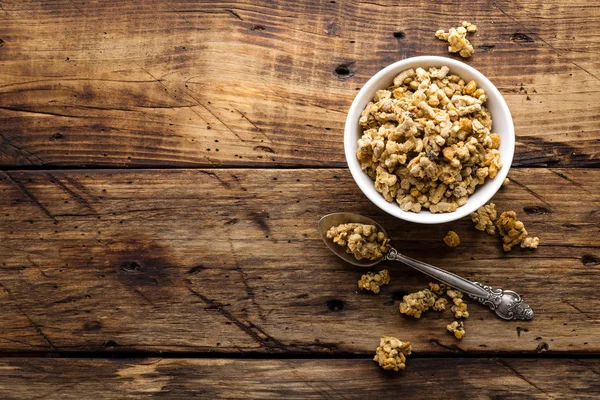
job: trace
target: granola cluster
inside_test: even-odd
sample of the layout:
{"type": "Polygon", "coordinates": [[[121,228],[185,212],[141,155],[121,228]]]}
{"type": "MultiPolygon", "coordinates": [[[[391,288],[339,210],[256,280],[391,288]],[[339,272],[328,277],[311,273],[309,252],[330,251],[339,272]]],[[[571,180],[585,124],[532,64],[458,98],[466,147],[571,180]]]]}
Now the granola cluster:
{"type": "Polygon", "coordinates": [[[436,31],[435,35],[438,39],[446,41],[449,43],[448,51],[451,53],[459,53],[460,56],[464,58],[470,58],[474,53],[474,49],[471,43],[466,37],[467,33],[473,33],[477,31],[477,26],[466,21],[462,21],[462,26],[455,28],[450,28],[448,33],[443,30],[436,31]]]}
{"type": "Polygon", "coordinates": [[[362,112],[359,122],[363,129],[363,135],[358,141],[357,157],[363,170],[373,179],[376,190],[389,202],[396,201],[403,211],[419,212],[424,208],[433,213],[451,212],[465,204],[478,185],[484,184],[488,178],[494,178],[502,165],[499,152],[500,136],[491,132],[492,118],[485,104],[487,96],[475,81],[466,82],[457,75],[451,75],[448,66],[426,70],[422,68],[409,69],[399,74],[389,88],[377,91],[373,99],[362,112]]]}
{"type": "Polygon", "coordinates": [[[476,224],[475,227],[477,230],[484,231],[491,235],[495,235],[496,229],[494,223],[497,218],[497,214],[494,203],[490,203],[481,207],[475,212],[470,215],[473,222],[476,224]]]}
{"type": "Polygon", "coordinates": [[[447,330],[452,333],[453,333],[456,338],[458,339],[462,339],[465,335],[464,325],[462,321],[455,321],[448,325],[447,326],[447,330]]]}
{"type": "Polygon", "coordinates": [[[448,286],[442,283],[437,283],[431,282],[427,285],[429,285],[429,290],[438,296],[441,296],[445,295],[448,288],[448,286]]]}
{"type": "Polygon", "coordinates": [[[373,225],[369,225],[357,223],[348,223],[333,227],[328,230],[326,235],[328,239],[332,239],[334,243],[346,248],[347,252],[353,254],[357,260],[367,259],[373,261],[382,258],[389,248],[389,240],[383,232],[378,232],[377,228],[373,225]]]}
{"type": "Polygon", "coordinates": [[[438,311],[444,311],[446,308],[447,303],[448,305],[448,300],[445,298],[438,298],[432,307],[433,310],[438,311]]]}
{"type": "MultiPolygon", "coordinates": [[[[445,294],[452,302],[451,311],[457,319],[470,317],[467,308],[467,304],[463,299],[463,293],[460,291],[441,283],[429,282],[429,289],[425,289],[421,291],[404,296],[403,300],[400,304],[400,313],[412,316],[419,319],[423,313],[431,308],[436,311],[445,311],[449,302],[448,299],[443,297],[445,294]]],[[[463,322],[456,322],[448,325],[448,330],[455,334],[458,339],[461,339],[465,334],[463,322]],[[454,330],[449,329],[452,326],[454,330]]]]}
{"type": "Polygon", "coordinates": [[[403,342],[396,338],[389,336],[381,336],[380,343],[376,350],[376,354],[373,359],[376,362],[385,370],[391,370],[398,371],[405,368],[406,356],[411,354],[411,347],[410,342],[403,342]]]}
{"type": "Polygon", "coordinates": [[[454,248],[452,247],[457,247],[460,243],[460,239],[457,233],[453,231],[449,231],[445,237],[443,239],[444,243],[448,246],[454,248]]]}
{"type": "Polygon", "coordinates": [[[516,212],[512,211],[508,211],[501,214],[497,222],[498,231],[502,237],[504,251],[510,251],[512,247],[518,244],[523,248],[537,248],[539,244],[539,238],[536,237],[532,238],[528,238],[528,234],[522,222],[517,220],[516,212]]]}
{"type": "Polygon", "coordinates": [[[417,319],[420,318],[422,313],[433,307],[436,301],[436,297],[429,289],[424,289],[424,290],[414,293],[409,294],[404,296],[402,301],[399,306],[400,313],[412,316],[417,319]]]}
{"type": "Polygon", "coordinates": [[[389,284],[390,280],[390,275],[388,270],[384,269],[376,273],[369,272],[369,273],[362,275],[361,279],[358,281],[358,285],[359,289],[372,291],[376,294],[380,292],[380,286],[384,285],[389,284]]]}
{"type": "Polygon", "coordinates": [[[522,222],[517,220],[516,212],[512,211],[507,211],[502,213],[498,219],[494,202],[489,204],[481,207],[475,212],[470,214],[472,221],[476,224],[475,228],[479,230],[484,231],[491,235],[495,235],[497,230],[502,238],[503,246],[504,251],[510,251],[513,246],[520,244],[520,248],[537,248],[539,244],[539,237],[528,237],[528,233],[522,222]]]}

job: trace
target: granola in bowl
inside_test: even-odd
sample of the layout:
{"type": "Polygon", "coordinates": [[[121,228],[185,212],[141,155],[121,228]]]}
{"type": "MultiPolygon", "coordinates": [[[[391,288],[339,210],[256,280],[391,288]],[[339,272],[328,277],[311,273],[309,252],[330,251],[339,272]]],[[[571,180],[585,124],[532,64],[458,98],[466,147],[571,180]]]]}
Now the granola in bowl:
{"type": "Polygon", "coordinates": [[[360,116],[359,123],[363,130],[362,136],[358,141],[356,155],[362,169],[374,182],[375,189],[389,202],[397,202],[401,210],[418,213],[425,208],[433,213],[446,213],[455,211],[466,203],[477,187],[496,176],[503,164],[500,158],[500,136],[492,131],[492,116],[486,107],[487,95],[474,80],[466,82],[459,76],[451,73],[447,65],[440,68],[410,68],[397,75],[389,88],[377,91],[360,116]]]}

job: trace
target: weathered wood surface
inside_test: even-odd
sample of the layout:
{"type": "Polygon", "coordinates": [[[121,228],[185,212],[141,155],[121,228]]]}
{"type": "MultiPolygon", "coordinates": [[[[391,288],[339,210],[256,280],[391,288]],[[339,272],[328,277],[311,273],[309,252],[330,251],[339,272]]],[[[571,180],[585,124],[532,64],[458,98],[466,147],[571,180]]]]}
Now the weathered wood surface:
{"type": "Polygon", "coordinates": [[[377,70],[399,59],[419,55],[448,55],[445,45],[433,36],[435,29],[452,27],[465,18],[478,24],[481,30],[472,40],[478,51],[469,63],[491,78],[503,93],[513,113],[518,138],[515,166],[598,166],[600,96],[600,8],[588,1],[444,1],[432,6],[430,1],[290,1],[274,3],[270,1],[124,1],[96,2],[68,0],[46,2],[11,0],[0,3],[0,165],[7,166],[223,166],[246,165],[343,166],[342,133],[346,112],[356,92],[377,70]]]}
{"type": "Polygon", "coordinates": [[[133,399],[153,397],[176,399],[202,398],[213,399],[283,398],[306,399],[336,399],[363,398],[392,399],[443,399],[597,399],[600,394],[600,361],[571,359],[563,360],[535,359],[456,359],[452,358],[410,359],[406,370],[397,373],[384,371],[370,360],[246,360],[224,359],[148,359],[144,360],[60,359],[21,359],[0,359],[0,394],[3,399],[17,400],[34,398],[79,400],[83,394],[87,398],[118,399],[133,399]]]}
{"type": "Polygon", "coordinates": [[[531,234],[539,236],[542,244],[536,251],[517,249],[504,255],[498,239],[476,231],[468,218],[455,223],[435,226],[408,224],[384,215],[361,194],[346,169],[310,170],[215,170],[14,171],[0,173],[0,347],[0,351],[165,351],[371,354],[381,334],[392,334],[412,342],[416,353],[459,352],[600,352],[600,301],[595,283],[600,280],[599,233],[600,171],[587,169],[517,169],[510,172],[512,183],[493,198],[499,210],[516,210],[531,234]],[[319,216],[338,210],[353,211],[375,217],[385,225],[399,251],[470,278],[520,292],[537,312],[533,322],[504,322],[484,307],[471,303],[466,337],[459,342],[445,331],[451,312],[426,314],[420,321],[398,315],[397,306],[403,294],[423,288],[429,280],[404,266],[388,264],[393,282],[378,295],[357,293],[356,283],[364,270],[348,265],[329,253],[315,229],[319,216]],[[449,250],[441,240],[450,228],[459,233],[462,245],[449,250]]]}

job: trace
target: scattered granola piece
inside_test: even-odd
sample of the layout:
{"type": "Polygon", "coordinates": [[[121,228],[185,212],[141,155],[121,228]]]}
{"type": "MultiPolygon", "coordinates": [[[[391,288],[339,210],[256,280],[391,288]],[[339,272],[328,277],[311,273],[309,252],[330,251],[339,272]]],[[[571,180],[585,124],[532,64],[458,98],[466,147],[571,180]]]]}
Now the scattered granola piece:
{"type": "Polygon", "coordinates": [[[448,288],[446,292],[447,296],[452,299],[457,299],[455,298],[462,299],[463,297],[463,293],[460,291],[452,288],[448,288]]]}
{"type": "Polygon", "coordinates": [[[419,68],[406,70],[397,75],[390,87],[377,91],[372,99],[363,110],[359,119],[363,134],[358,141],[356,155],[362,169],[374,182],[375,189],[389,202],[396,202],[403,211],[419,213],[424,209],[434,213],[452,212],[464,205],[477,188],[495,176],[502,167],[499,150],[500,136],[492,132],[492,118],[486,106],[487,95],[473,80],[467,82],[459,76],[451,74],[447,65],[440,68],[419,68]]]}
{"type": "Polygon", "coordinates": [[[427,310],[435,304],[436,298],[434,294],[428,289],[424,289],[424,290],[406,295],[403,298],[403,302],[400,303],[399,307],[400,313],[412,316],[417,319],[421,317],[421,314],[427,310]]]}
{"type": "Polygon", "coordinates": [[[516,212],[512,211],[507,211],[502,213],[496,222],[496,225],[503,241],[503,247],[504,251],[510,251],[512,247],[522,242],[526,238],[528,234],[522,222],[517,220],[516,212]]]}
{"type": "Polygon", "coordinates": [[[444,298],[441,298],[437,299],[432,308],[436,311],[444,311],[446,308],[447,303],[448,305],[448,300],[444,298]]]}
{"type": "Polygon", "coordinates": [[[457,233],[453,231],[449,231],[445,237],[444,236],[443,240],[447,246],[452,247],[457,247],[460,243],[460,239],[457,233]]]}
{"type": "Polygon", "coordinates": [[[494,202],[489,204],[481,207],[475,212],[470,214],[472,221],[476,224],[475,227],[478,230],[482,231],[486,231],[488,234],[493,235],[497,232],[494,223],[497,218],[497,213],[494,202]]]}
{"type": "Polygon", "coordinates": [[[455,314],[455,318],[467,318],[469,317],[469,313],[467,310],[467,304],[462,300],[464,299],[460,298],[456,297],[457,298],[453,298],[454,305],[451,307],[451,311],[455,314]]]}
{"type": "Polygon", "coordinates": [[[449,43],[448,51],[452,53],[459,53],[460,56],[464,58],[468,58],[472,56],[474,52],[474,48],[468,39],[466,38],[467,32],[471,33],[476,31],[477,27],[469,23],[467,27],[463,26],[456,28],[450,28],[448,34],[443,30],[436,31],[435,35],[438,39],[446,41],[449,43]]]}
{"type": "Polygon", "coordinates": [[[534,249],[538,248],[539,242],[539,238],[537,237],[526,237],[520,245],[521,248],[530,248],[534,249]]]}
{"type": "Polygon", "coordinates": [[[509,185],[510,181],[510,180],[508,177],[504,179],[502,186],[505,187],[509,185]]]}
{"type": "Polygon", "coordinates": [[[452,333],[454,334],[454,335],[457,339],[461,339],[463,338],[465,334],[464,325],[462,321],[455,321],[448,325],[447,326],[447,330],[452,333]]]}
{"type": "Polygon", "coordinates": [[[381,336],[380,343],[376,350],[376,354],[373,359],[376,362],[385,370],[391,370],[398,371],[405,368],[406,356],[411,354],[411,346],[410,342],[403,342],[396,338],[391,336],[381,336]]]}
{"type": "Polygon", "coordinates": [[[380,286],[384,285],[389,284],[390,280],[390,275],[388,269],[384,269],[376,273],[370,272],[362,276],[358,283],[359,289],[372,291],[376,294],[380,292],[380,286]]]}
{"type": "Polygon", "coordinates": [[[429,285],[429,290],[438,296],[441,296],[445,294],[448,288],[447,284],[430,282],[429,285]]]}
{"type": "Polygon", "coordinates": [[[353,254],[357,260],[365,259],[374,260],[382,258],[389,248],[389,240],[383,232],[378,232],[377,228],[373,225],[368,225],[357,223],[349,223],[329,228],[327,232],[327,238],[332,240],[339,245],[346,248],[346,252],[353,254]]]}
{"type": "Polygon", "coordinates": [[[477,26],[466,21],[464,21],[463,20],[462,25],[469,33],[473,33],[477,31],[477,26]]]}

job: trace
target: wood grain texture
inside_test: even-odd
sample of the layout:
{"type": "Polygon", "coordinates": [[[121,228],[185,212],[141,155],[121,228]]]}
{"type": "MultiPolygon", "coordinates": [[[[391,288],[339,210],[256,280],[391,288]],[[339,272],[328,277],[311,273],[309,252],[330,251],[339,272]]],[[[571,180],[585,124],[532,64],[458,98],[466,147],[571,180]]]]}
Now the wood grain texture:
{"type": "Polygon", "coordinates": [[[106,399],[133,399],[155,397],[174,399],[204,398],[215,399],[344,399],[359,398],[396,399],[400,397],[411,399],[451,398],[488,399],[597,399],[600,394],[598,375],[600,371],[600,360],[498,359],[409,359],[407,369],[398,373],[383,371],[371,360],[282,360],[182,359],[111,360],[31,359],[0,359],[0,395],[5,399],[15,400],[36,398],[59,399],[101,398],[106,399]]]}
{"type": "Polygon", "coordinates": [[[342,134],[346,111],[357,91],[376,71],[397,60],[418,55],[447,55],[446,46],[432,35],[437,28],[448,28],[467,18],[481,27],[473,41],[478,53],[468,62],[488,76],[504,95],[513,114],[517,133],[516,166],[598,166],[600,107],[600,44],[600,6],[586,1],[441,1],[432,8],[430,1],[289,1],[279,2],[247,0],[235,2],[182,0],[106,1],[63,0],[48,2],[12,0],[2,1],[0,22],[0,166],[98,166],[105,167],[168,166],[343,166],[342,134]],[[334,72],[340,66],[347,68],[341,75],[334,72]]]}
{"type": "Polygon", "coordinates": [[[539,250],[516,249],[504,255],[498,238],[476,231],[468,218],[454,223],[432,226],[405,223],[382,214],[360,193],[347,170],[214,170],[10,171],[0,175],[0,351],[171,351],[288,353],[371,354],[381,334],[391,334],[412,342],[416,353],[483,352],[600,352],[599,334],[600,304],[595,283],[600,279],[599,227],[600,171],[584,169],[518,169],[510,172],[512,183],[493,198],[499,211],[515,209],[531,234],[541,237],[539,250]],[[348,265],[331,254],[319,237],[315,226],[320,216],[338,210],[357,212],[374,217],[386,227],[399,251],[469,278],[518,291],[537,312],[533,322],[504,322],[484,307],[471,302],[466,339],[457,342],[444,328],[452,319],[450,313],[429,313],[419,321],[399,315],[397,307],[402,295],[423,288],[429,280],[403,265],[388,264],[393,282],[378,295],[357,293],[356,282],[365,271],[348,265]],[[441,240],[450,228],[460,234],[462,244],[456,249],[447,248],[441,240]]]}

